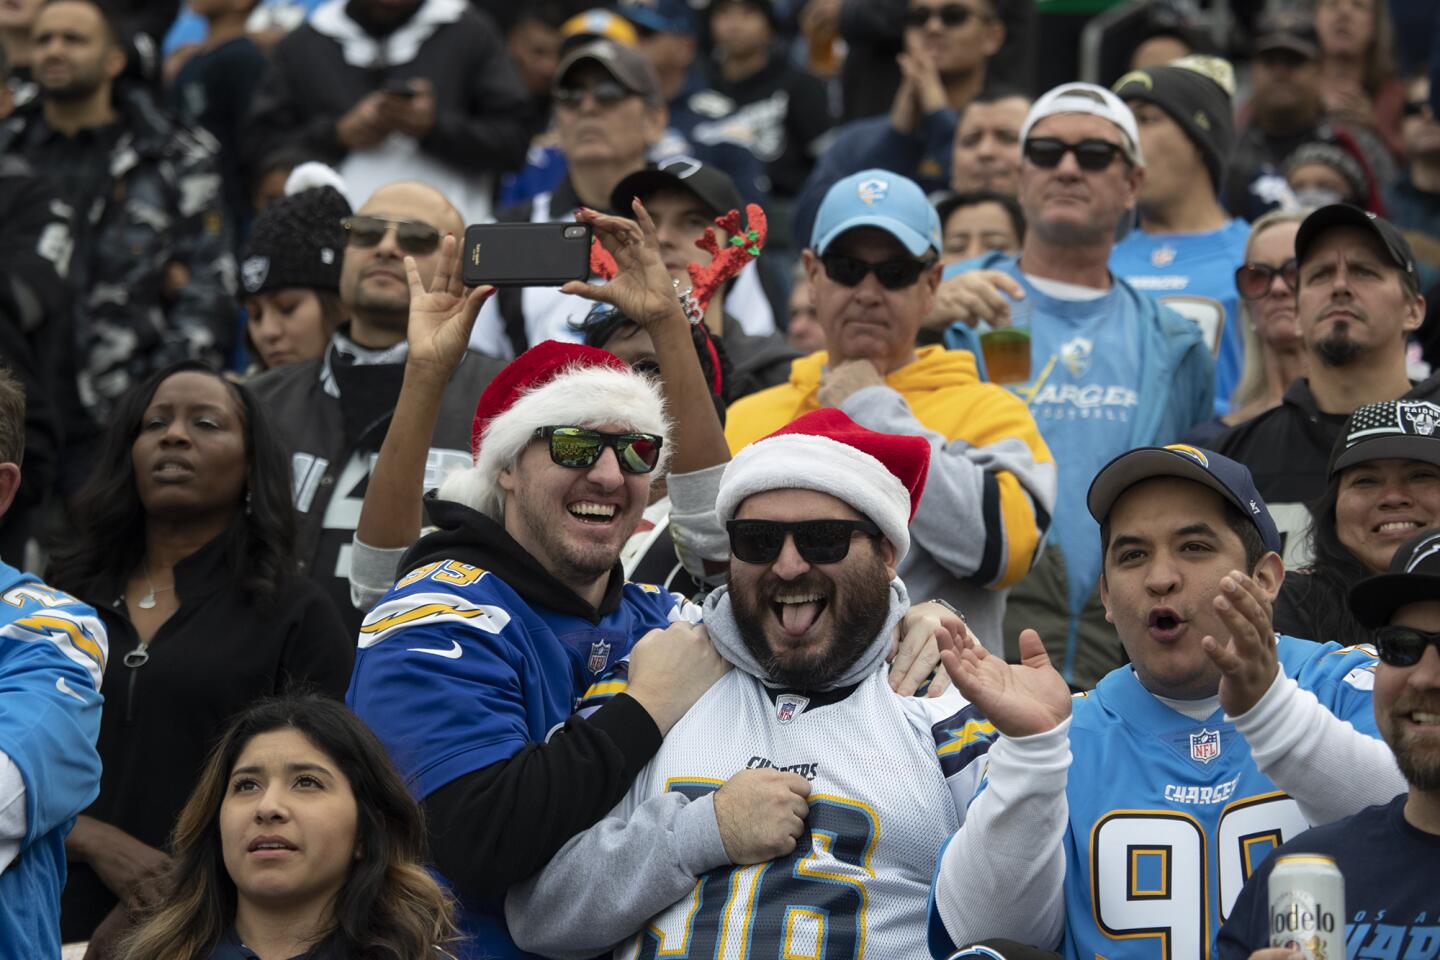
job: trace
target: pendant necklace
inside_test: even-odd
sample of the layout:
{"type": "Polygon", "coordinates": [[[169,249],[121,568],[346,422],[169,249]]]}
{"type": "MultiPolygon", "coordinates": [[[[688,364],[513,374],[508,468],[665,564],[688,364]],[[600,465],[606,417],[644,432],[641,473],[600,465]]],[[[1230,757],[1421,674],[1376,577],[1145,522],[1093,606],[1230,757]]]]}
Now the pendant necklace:
{"type": "Polygon", "coordinates": [[[157,591],[148,570],[148,561],[142,568],[144,572],[146,581],[149,588],[148,592],[137,601],[137,606],[142,609],[153,609],[156,605],[156,593],[169,591],[174,589],[174,585],[161,588],[157,591]]]}

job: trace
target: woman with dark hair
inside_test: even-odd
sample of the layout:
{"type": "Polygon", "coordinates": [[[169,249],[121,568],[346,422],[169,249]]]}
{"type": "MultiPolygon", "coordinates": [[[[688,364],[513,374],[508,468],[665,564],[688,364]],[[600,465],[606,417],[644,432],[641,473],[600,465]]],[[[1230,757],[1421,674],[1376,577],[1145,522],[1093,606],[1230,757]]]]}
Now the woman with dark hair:
{"type": "Polygon", "coordinates": [[[1313,519],[1310,535],[1313,560],[1307,571],[1287,574],[1275,604],[1274,623],[1279,632],[1323,642],[1334,641],[1347,645],[1369,642],[1370,633],[1352,616],[1345,601],[1350,587],[1365,577],[1385,573],[1398,546],[1424,530],[1440,526],[1440,406],[1426,401],[1389,401],[1360,407],[1350,417],[1331,457],[1330,480],[1324,495],[1310,507],[1313,519]]]}
{"type": "Polygon", "coordinates": [[[62,904],[63,939],[106,942],[147,895],[149,879],[165,865],[160,849],[214,740],[232,715],[256,699],[304,682],[340,698],[347,686],[355,648],[328,596],[294,570],[290,469],[271,427],[248,391],[192,361],[157,372],[121,400],[101,439],[93,472],[74,503],[72,532],[56,552],[47,580],[95,606],[109,633],[111,653],[102,682],[106,701],[97,745],[104,765],[99,798],[78,820],[66,843],[71,869],[62,904]]]}
{"type": "Polygon", "coordinates": [[[451,900],[421,864],[424,830],[420,811],[375,735],[344,706],[325,697],[308,695],[267,699],[236,716],[216,745],[177,821],[170,843],[171,865],[162,882],[164,897],[123,943],[119,954],[127,960],[244,960],[301,957],[320,960],[435,960],[455,937],[451,900]]]}

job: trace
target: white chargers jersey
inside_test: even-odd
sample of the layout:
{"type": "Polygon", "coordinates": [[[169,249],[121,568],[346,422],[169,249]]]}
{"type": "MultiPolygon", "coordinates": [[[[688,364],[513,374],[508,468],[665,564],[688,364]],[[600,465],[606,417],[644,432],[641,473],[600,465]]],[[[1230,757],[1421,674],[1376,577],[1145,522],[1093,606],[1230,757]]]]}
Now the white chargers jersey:
{"type": "Polygon", "coordinates": [[[776,768],[804,775],[812,784],[807,830],[792,854],[758,865],[720,868],[703,875],[689,895],[653,918],[641,932],[615,949],[623,960],[665,957],[695,960],[857,960],[864,957],[925,960],[928,894],[939,850],[961,823],[981,778],[984,757],[996,735],[993,727],[953,689],[934,699],[900,697],[889,688],[883,666],[848,693],[800,695],[770,690],[737,668],[713,686],[673,729],[611,816],[627,818],[644,800],[670,790],[700,798],[745,768],[776,768]]]}

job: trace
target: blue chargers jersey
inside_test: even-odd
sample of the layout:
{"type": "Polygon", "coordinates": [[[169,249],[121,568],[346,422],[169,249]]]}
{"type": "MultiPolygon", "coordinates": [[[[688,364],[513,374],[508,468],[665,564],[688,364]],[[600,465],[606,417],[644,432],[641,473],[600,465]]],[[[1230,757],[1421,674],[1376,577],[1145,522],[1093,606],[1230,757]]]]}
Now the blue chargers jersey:
{"type": "MultiPolygon", "coordinates": [[[[1128,664],[1109,673],[1091,693],[1076,698],[1070,735],[1073,758],[1067,789],[1070,823],[1066,833],[1065,928],[1062,952],[1068,960],[1196,960],[1210,957],[1218,931],[1248,878],[1273,849],[1309,828],[1296,803],[1256,768],[1247,742],[1219,710],[1200,723],[1174,711],[1144,689],[1128,664]]],[[[1369,648],[1347,648],[1280,635],[1277,650],[1285,673],[1359,731],[1379,738],[1371,706],[1375,661],[1369,648]]]]}
{"type": "Polygon", "coordinates": [[[17,856],[0,874],[0,955],[8,957],[59,957],[59,902],[66,875],[65,840],[76,818],[98,796],[101,766],[96,747],[103,699],[98,691],[108,651],[108,636],[94,609],[28,575],[0,562],[0,749],[19,769],[25,791],[26,833],[17,856]]]}
{"type": "Polygon", "coordinates": [[[1215,355],[1214,413],[1218,415],[1228,412],[1230,398],[1238,384],[1244,363],[1244,333],[1238,315],[1239,299],[1234,280],[1235,270],[1243,264],[1250,226],[1238,217],[1216,231],[1193,234],[1148,234],[1138,228],[1130,232],[1112,251],[1110,265],[1112,272],[1126,280],[1135,289],[1152,296],[1199,325],[1215,355]]]}
{"type": "MultiPolygon", "coordinates": [[[[362,625],[347,703],[376,732],[419,801],[456,779],[512,757],[528,744],[543,741],[570,717],[586,687],[632,649],[634,641],[677,620],[699,621],[700,608],[655,586],[625,583],[618,608],[595,624],[582,617],[531,607],[495,573],[455,560],[428,563],[410,572],[369,612],[362,625]]],[[[461,928],[491,951],[508,946],[507,956],[525,956],[510,942],[498,901],[462,910],[461,928]]]]}

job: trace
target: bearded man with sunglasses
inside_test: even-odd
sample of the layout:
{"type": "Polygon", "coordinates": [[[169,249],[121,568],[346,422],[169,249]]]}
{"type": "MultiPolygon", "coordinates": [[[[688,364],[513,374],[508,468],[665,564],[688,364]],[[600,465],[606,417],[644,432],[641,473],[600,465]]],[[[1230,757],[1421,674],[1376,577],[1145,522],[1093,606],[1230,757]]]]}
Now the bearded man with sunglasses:
{"type": "Polygon", "coordinates": [[[1351,956],[1435,956],[1437,943],[1433,917],[1435,892],[1440,886],[1440,531],[1431,530],[1409,540],[1397,550],[1387,573],[1369,578],[1350,589],[1349,604],[1354,616],[1371,630],[1379,662],[1374,669],[1373,710],[1380,733],[1392,749],[1409,788],[1393,800],[1304,833],[1284,844],[1249,878],[1219,935],[1217,956],[1223,960],[1293,960],[1290,951],[1269,948],[1268,881],[1279,856],[1317,854],[1333,858],[1345,879],[1344,939],[1351,956]]]}
{"type": "Polygon", "coordinates": [[[991,254],[947,268],[946,273],[971,287],[970,316],[947,330],[948,345],[974,348],[974,327],[982,320],[995,327],[1015,325],[1029,328],[1029,376],[1010,387],[1028,408],[1055,457],[1060,483],[1051,541],[1034,572],[1010,593],[1004,635],[1008,641],[1028,626],[1039,630],[1066,679],[1079,689],[1087,689],[1121,660],[1121,651],[1105,619],[1098,593],[1100,556],[1096,549],[1096,526],[1083,505],[1085,484],[1110,458],[1133,446],[1173,442],[1185,436],[1193,425],[1210,416],[1214,389],[1214,363],[1198,327],[1110,272],[1116,229],[1135,207],[1146,174],[1137,123],[1129,107],[1108,89],[1072,82],[1049,90],[1034,103],[1023,127],[1018,198],[1028,226],[1020,255],[991,254]]]}
{"type": "MultiPolygon", "coordinates": [[[[872,955],[903,960],[923,959],[927,893],[939,845],[979,807],[995,813],[1004,800],[975,794],[982,767],[1026,762],[1011,740],[1053,727],[1071,709],[1068,689],[1035,643],[1038,660],[1014,674],[1042,707],[992,722],[953,689],[935,698],[900,698],[886,682],[884,661],[892,632],[910,605],[905,583],[895,575],[912,546],[911,527],[933,472],[931,440],[869,431],[837,409],[810,412],[739,452],[725,469],[715,508],[732,546],[728,585],[707,597],[703,620],[723,659],[734,666],[689,709],[610,815],[572,841],[533,879],[512,889],[505,912],[518,943],[547,957],[587,957],[613,948],[616,956],[713,955],[717,944],[736,937],[755,957],[872,955]],[[751,904],[739,918],[728,907],[738,897],[751,904]]],[[[623,664],[588,693],[581,712],[598,707],[597,718],[626,687],[623,664]]],[[[1048,770],[1063,781],[1064,758],[1048,770]]]]}
{"type": "MultiPolygon", "coordinates": [[[[343,224],[348,238],[341,265],[339,295],[348,320],[338,329],[321,357],[279,367],[255,379],[250,386],[271,417],[291,459],[297,523],[296,553],[301,570],[316,579],[330,594],[351,632],[359,630],[363,614],[353,601],[350,583],[352,544],[372,470],[399,397],[409,351],[406,335],[411,298],[403,258],[412,257],[425,284],[460,269],[455,253],[465,223],[444,196],[428,184],[404,181],[380,188],[343,224]],[[442,233],[456,236],[450,262],[442,262],[442,233]]],[[[474,400],[503,366],[492,358],[471,352],[439,386],[444,395],[433,427],[425,467],[432,486],[449,470],[466,465],[474,400]]]]}
{"type": "Polygon", "coordinates": [[[978,637],[998,646],[1006,590],[1029,571],[1048,527],[1055,496],[1055,467],[1024,404],[1001,387],[979,382],[973,355],[932,346],[917,349],[917,331],[933,306],[940,273],[941,232],[938,216],[914,181],[887,170],[864,170],[833,185],[818,210],[810,246],[803,254],[818,320],[825,333],[826,350],[793,361],[789,382],[739,400],[727,411],[726,436],[733,453],[816,408],[837,408],[870,430],[924,436],[932,450],[927,496],[914,521],[915,544],[898,571],[914,594],[942,599],[964,611],[978,637]]]}

